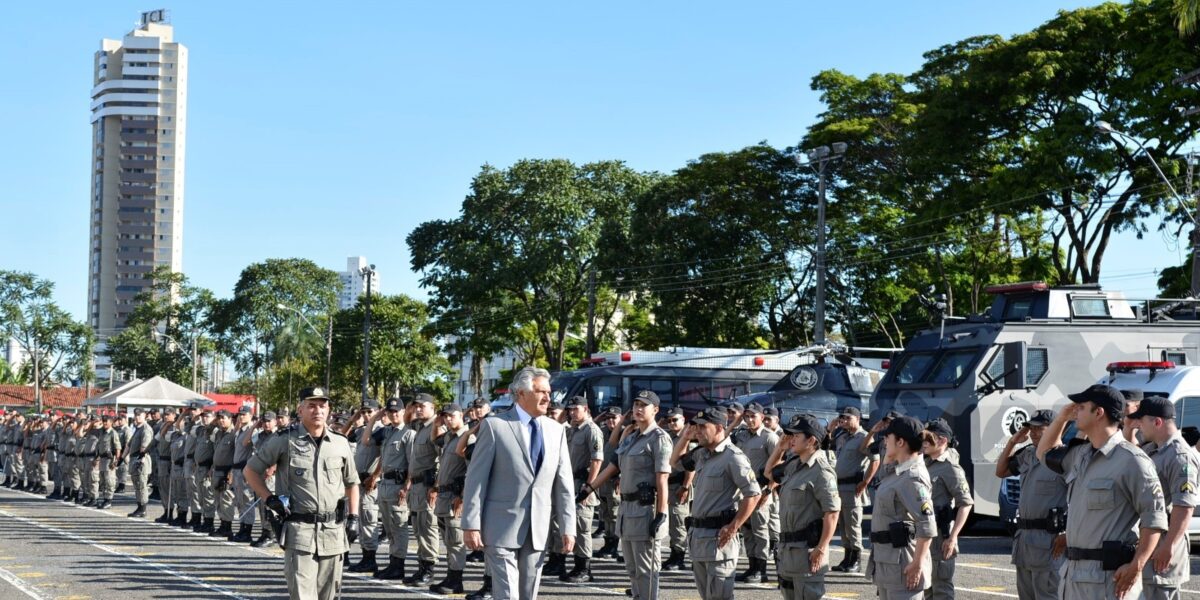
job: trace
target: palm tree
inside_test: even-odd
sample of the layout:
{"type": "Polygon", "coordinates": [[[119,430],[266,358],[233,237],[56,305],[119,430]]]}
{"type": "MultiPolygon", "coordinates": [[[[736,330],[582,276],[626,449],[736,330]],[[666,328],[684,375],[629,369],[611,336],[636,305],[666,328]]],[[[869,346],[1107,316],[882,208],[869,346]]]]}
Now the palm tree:
{"type": "Polygon", "coordinates": [[[1195,31],[1197,23],[1200,22],[1200,0],[1174,0],[1174,11],[1176,16],[1178,29],[1182,35],[1190,35],[1195,31]]]}

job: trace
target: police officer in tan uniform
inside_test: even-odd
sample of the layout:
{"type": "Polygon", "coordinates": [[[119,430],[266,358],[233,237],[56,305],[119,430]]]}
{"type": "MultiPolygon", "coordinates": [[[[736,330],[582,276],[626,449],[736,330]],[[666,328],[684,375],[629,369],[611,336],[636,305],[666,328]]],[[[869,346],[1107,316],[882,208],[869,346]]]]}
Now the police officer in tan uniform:
{"type": "MultiPolygon", "coordinates": [[[[603,528],[604,545],[592,555],[596,558],[609,558],[620,559],[619,552],[620,541],[616,534],[616,522],[620,499],[616,480],[609,481],[597,488],[596,494],[600,503],[597,510],[603,528]]],[[[614,452],[617,444],[613,439],[613,430],[621,428],[622,414],[619,407],[611,406],[602,413],[598,423],[604,440],[604,462],[601,467],[602,469],[616,460],[614,452]]]]}
{"type": "Polygon", "coordinates": [[[463,573],[466,561],[466,552],[461,525],[462,496],[467,466],[466,460],[454,451],[458,441],[469,433],[463,418],[463,410],[459,405],[452,403],[444,406],[440,411],[434,426],[435,442],[442,448],[437,474],[437,483],[434,510],[442,532],[442,541],[446,548],[447,574],[443,580],[430,586],[430,591],[441,594],[458,594],[463,592],[463,573]]]}
{"type": "Polygon", "coordinates": [[[112,507],[112,499],[117,486],[117,466],[121,459],[123,448],[121,435],[119,431],[113,427],[114,418],[109,416],[103,416],[101,420],[102,424],[102,430],[98,436],[96,452],[99,460],[100,477],[99,482],[99,495],[101,502],[94,508],[105,509],[112,507]]]}
{"type": "Polygon", "coordinates": [[[931,588],[926,598],[945,600],[955,598],[953,580],[958,552],[958,536],[965,525],[973,504],[973,497],[963,469],[958,463],[958,452],[951,452],[954,435],[948,423],[942,419],[935,419],[927,424],[922,447],[932,487],[931,494],[939,537],[935,539],[931,552],[933,567],[933,578],[931,588]]]}
{"type": "Polygon", "coordinates": [[[931,544],[937,533],[931,494],[931,482],[920,451],[924,425],[912,417],[902,416],[892,419],[884,431],[885,461],[895,467],[887,469],[876,492],[870,539],[873,545],[872,575],[880,600],[919,600],[931,583],[931,544]]]}
{"type": "Polygon", "coordinates": [[[1047,426],[1054,420],[1055,414],[1049,410],[1039,410],[1028,420],[1022,430],[1010,438],[997,461],[996,474],[1000,478],[1019,475],[1021,494],[1018,506],[1018,521],[1012,549],[1012,564],[1016,567],[1018,596],[1024,600],[1055,600],[1058,596],[1060,580],[1059,571],[1063,565],[1065,545],[1058,541],[1065,530],[1067,485],[1062,475],[1052,470],[1037,458],[1036,449],[1047,426]],[[1026,441],[1033,442],[1013,450],[1026,441]]]}
{"type": "Polygon", "coordinates": [[[1152,396],[1144,399],[1136,412],[1129,416],[1139,421],[1143,438],[1150,443],[1149,455],[1156,469],[1169,513],[1167,533],[1162,536],[1143,573],[1143,600],[1174,600],[1179,598],[1181,586],[1189,580],[1190,572],[1188,529],[1196,506],[1200,499],[1200,456],[1183,439],[1175,423],[1175,405],[1162,396],[1152,396]]]}
{"type": "Polygon", "coordinates": [[[374,430],[371,437],[359,442],[377,444],[380,449],[380,459],[372,476],[367,482],[368,486],[378,485],[378,497],[381,519],[388,538],[389,550],[389,564],[382,570],[375,572],[375,578],[386,580],[403,580],[409,539],[408,526],[409,512],[408,505],[402,495],[407,488],[409,466],[408,459],[408,447],[414,431],[405,424],[405,410],[400,399],[394,398],[387,401],[384,409],[372,415],[370,427],[382,420],[385,426],[374,430]]]}
{"type": "Polygon", "coordinates": [[[134,430],[128,450],[129,458],[129,468],[137,506],[134,511],[126,515],[131,518],[142,518],[146,516],[146,510],[150,495],[150,485],[152,458],[148,453],[154,441],[154,433],[150,424],[146,421],[144,409],[139,408],[134,410],[134,430]]]}
{"type": "Polygon", "coordinates": [[[740,551],[736,533],[749,518],[762,492],[748,459],[727,437],[728,412],[720,407],[710,407],[695,416],[691,425],[676,443],[672,451],[671,464],[682,464],[684,468],[695,473],[692,513],[689,522],[690,533],[689,550],[692,557],[692,570],[701,600],[729,600],[733,598],[735,572],[740,551]],[[694,450],[688,450],[693,441],[700,446],[694,450]]]}
{"type": "Polygon", "coordinates": [[[357,534],[358,478],[348,440],[328,426],[329,399],[322,387],[302,389],[299,400],[300,425],[271,439],[251,457],[243,472],[247,483],[264,503],[276,522],[282,521],[281,545],[285,548],[285,573],[290,597],[294,600],[332,600],[340,595],[343,556],[357,534]],[[270,492],[265,483],[264,474],[272,466],[276,467],[277,495],[270,492]]]}
{"type": "Polygon", "coordinates": [[[868,484],[868,473],[872,471],[872,464],[878,460],[877,456],[864,453],[864,447],[872,441],[861,425],[861,411],[854,406],[843,407],[833,425],[839,430],[833,442],[836,459],[835,467],[841,503],[840,518],[840,530],[844,553],[842,561],[831,569],[837,572],[857,573],[860,568],[860,559],[863,548],[861,527],[865,494],[868,484]]]}
{"type": "Polygon", "coordinates": [[[214,501],[216,517],[220,520],[220,525],[209,534],[212,537],[233,537],[232,522],[236,516],[235,507],[236,502],[231,472],[233,468],[237,434],[233,424],[232,415],[227,411],[223,410],[218,413],[216,426],[211,435],[213,446],[213,463],[210,478],[214,501]]]}
{"type": "Polygon", "coordinates": [[[798,414],[784,427],[785,437],[768,460],[766,468],[773,485],[778,485],[781,510],[781,528],[777,562],[780,587],[785,600],[819,600],[825,593],[824,577],[828,569],[829,546],[836,529],[841,502],[833,467],[821,447],[827,431],[813,415],[798,414]],[[790,450],[791,458],[782,460],[790,450]]]}
{"type": "Polygon", "coordinates": [[[413,401],[413,420],[409,425],[414,432],[409,445],[409,489],[401,495],[406,495],[412,518],[413,534],[417,542],[418,570],[402,581],[408,585],[424,585],[432,582],[439,549],[438,529],[430,494],[430,490],[436,490],[436,476],[440,449],[433,438],[433,424],[435,420],[435,400],[430,394],[420,393],[413,401]]]}
{"type": "Polygon", "coordinates": [[[1140,448],[1123,437],[1118,427],[1124,412],[1125,398],[1116,388],[1098,384],[1069,397],[1072,402],[1061,411],[1043,435],[1037,451],[1040,458],[1053,469],[1063,474],[1068,484],[1067,565],[1062,586],[1063,600],[1112,600],[1136,597],[1139,592],[1142,574],[1168,524],[1163,492],[1152,461],[1140,448]],[[1067,424],[1075,420],[1079,432],[1088,438],[1065,446],[1060,439],[1067,424]]]}
{"type": "MultiPolygon", "coordinates": [[[[741,532],[746,545],[746,551],[749,563],[747,570],[737,576],[736,581],[740,582],[757,583],[767,582],[769,578],[767,571],[770,546],[770,521],[772,509],[773,495],[765,492],[760,498],[753,513],[741,532]]],[[[767,460],[779,444],[778,436],[763,425],[764,407],[755,401],[745,406],[742,416],[743,428],[733,440],[750,462],[760,487],[767,485],[767,479],[763,471],[767,460]]]]}
{"type": "MultiPolygon", "coordinates": [[[[603,459],[604,439],[600,429],[591,419],[587,400],[581,396],[575,396],[565,401],[565,411],[568,421],[566,432],[574,479],[580,482],[592,481],[598,476],[603,459]]],[[[576,505],[576,542],[574,546],[574,565],[573,570],[560,576],[560,580],[572,583],[593,582],[590,563],[593,551],[591,533],[595,507],[600,503],[595,494],[590,494],[576,505]]]]}
{"type": "MultiPolygon", "coordinates": [[[[668,479],[669,507],[668,530],[669,535],[670,555],[661,568],[666,571],[685,569],[685,561],[688,542],[686,520],[690,515],[690,505],[692,485],[694,473],[686,470],[679,464],[674,464],[668,479]]],[[[670,434],[672,446],[677,443],[687,427],[683,411],[679,406],[667,410],[663,428],[670,434]]]]}

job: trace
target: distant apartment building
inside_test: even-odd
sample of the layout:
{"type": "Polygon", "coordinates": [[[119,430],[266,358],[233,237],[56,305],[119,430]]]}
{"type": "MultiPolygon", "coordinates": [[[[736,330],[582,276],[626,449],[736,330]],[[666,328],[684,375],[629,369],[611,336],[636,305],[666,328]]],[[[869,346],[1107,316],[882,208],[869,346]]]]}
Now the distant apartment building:
{"type": "MultiPolygon", "coordinates": [[[[369,264],[364,256],[348,257],[346,270],[339,273],[342,285],[342,289],[339,298],[339,309],[346,309],[354,307],[357,303],[359,297],[367,292],[368,276],[364,276],[363,271],[369,264]]],[[[377,271],[372,271],[369,277],[372,294],[378,294],[380,289],[380,279],[377,271]]]]}

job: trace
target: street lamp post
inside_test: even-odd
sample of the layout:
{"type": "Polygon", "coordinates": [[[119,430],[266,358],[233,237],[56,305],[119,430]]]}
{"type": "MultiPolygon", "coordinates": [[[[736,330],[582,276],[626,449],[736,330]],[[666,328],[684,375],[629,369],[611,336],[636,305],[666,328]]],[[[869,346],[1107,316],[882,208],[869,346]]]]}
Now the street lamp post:
{"type": "Polygon", "coordinates": [[[810,166],[815,163],[818,176],[818,202],[817,247],[814,259],[816,275],[816,294],[814,310],[814,342],[818,345],[825,344],[825,307],[826,285],[826,226],[825,222],[826,202],[826,171],[828,163],[842,158],[847,148],[847,143],[837,142],[827,146],[820,146],[808,152],[807,157],[810,166]]]}
{"type": "Polygon", "coordinates": [[[1197,215],[1193,216],[1188,210],[1186,204],[1168,178],[1167,178],[1143,141],[1131,135],[1116,129],[1109,123],[1105,121],[1098,121],[1095,128],[1098,132],[1129,141],[1135,144],[1140,149],[1152,166],[1159,177],[1167,187],[1173,197],[1193,223],[1192,247],[1191,292],[1191,297],[1200,297],[1200,233],[1197,229],[1200,216],[1200,203],[1197,207],[1197,215]]]}
{"type": "Polygon", "coordinates": [[[364,327],[363,371],[361,389],[361,399],[364,406],[368,400],[369,374],[370,337],[371,321],[371,303],[372,281],[375,270],[375,265],[371,264],[360,271],[367,283],[365,308],[364,327]]]}
{"type": "Polygon", "coordinates": [[[312,331],[316,335],[323,340],[325,347],[326,360],[325,364],[324,385],[327,391],[330,385],[331,361],[332,335],[332,316],[329,317],[328,331],[327,335],[322,335],[309,319],[300,310],[282,303],[277,303],[276,308],[293,312],[299,316],[302,320],[312,331]]]}

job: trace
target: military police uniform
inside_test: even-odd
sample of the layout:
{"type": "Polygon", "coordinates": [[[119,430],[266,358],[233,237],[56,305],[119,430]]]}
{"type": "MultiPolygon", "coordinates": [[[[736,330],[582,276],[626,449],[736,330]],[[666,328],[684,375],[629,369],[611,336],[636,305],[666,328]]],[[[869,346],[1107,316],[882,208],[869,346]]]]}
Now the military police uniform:
{"type": "Polygon", "coordinates": [[[187,421],[184,417],[180,416],[171,435],[170,442],[171,469],[170,476],[170,499],[175,511],[175,518],[170,524],[176,526],[183,527],[188,525],[188,514],[191,502],[188,492],[188,473],[187,469],[186,446],[188,440],[187,429],[187,421]]]}
{"type": "MultiPolygon", "coordinates": [[[[377,486],[368,491],[365,487],[360,487],[359,527],[359,542],[363,555],[361,561],[346,570],[353,572],[369,572],[373,574],[377,569],[375,557],[379,545],[381,528],[379,520],[378,493],[377,486]]],[[[358,472],[360,481],[365,481],[376,469],[380,453],[378,444],[360,442],[366,426],[355,429],[351,434],[351,442],[354,449],[355,467],[358,472]]],[[[368,408],[378,408],[378,402],[370,399],[368,408]]]]}
{"type": "Polygon", "coordinates": [[[206,534],[214,531],[214,522],[216,514],[216,491],[213,486],[211,477],[215,450],[213,442],[213,432],[216,428],[215,419],[209,424],[204,424],[202,420],[196,431],[195,454],[196,467],[194,479],[199,502],[198,513],[202,515],[202,524],[193,531],[206,534]]]}
{"type": "MultiPolygon", "coordinates": [[[[262,415],[262,426],[253,439],[253,449],[252,456],[260,451],[271,439],[279,434],[274,428],[277,417],[276,413],[269,411],[262,415]],[[268,430],[265,423],[272,423],[272,429],[268,430]]],[[[267,507],[260,501],[258,511],[262,527],[260,537],[251,543],[251,547],[263,547],[275,538],[266,518],[267,514],[267,507]]],[[[275,473],[272,471],[264,475],[264,484],[271,493],[275,493],[275,473]]]]}
{"type": "MultiPolygon", "coordinates": [[[[855,431],[846,431],[835,440],[834,447],[836,455],[836,476],[841,504],[841,509],[839,514],[841,539],[845,553],[842,562],[833,570],[847,572],[857,572],[863,548],[861,526],[865,498],[857,493],[858,486],[863,482],[870,464],[877,459],[863,452],[864,447],[871,442],[866,432],[860,428],[855,431]]],[[[861,413],[856,407],[844,407],[839,414],[861,418],[861,413]]]]}
{"type": "MultiPolygon", "coordinates": [[[[272,466],[276,467],[277,491],[264,502],[276,515],[283,518],[281,542],[285,550],[285,575],[291,599],[332,600],[340,595],[343,554],[348,550],[347,526],[356,527],[357,516],[352,509],[346,516],[346,489],[359,483],[348,440],[327,426],[321,437],[314,437],[301,425],[272,438],[250,458],[246,468],[261,476],[272,466]]],[[[300,402],[318,399],[329,401],[322,388],[309,388],[301,392],[300,402]]]]}
{"type": "Polygon", "coordinates": [[[62,439],[60,467],[63,473],[63,493],[60,499],[65,502],[73,501],[79,492],[80,480],[79,466],[81,462],[77,454],[77,448],[79,443],[81,423],[73,422],[71,426],[65,430],[62,439]]]}
{"type": "MultiPolygon", "coordinates": [[[[220,527],[214,530],[210,535],[214,537],[233,537],[232,522],[236,516],[235,507],[235,493],[231,482],[237,434],[231,421],[228,429],[219,425],[214,427],[211,437],[213,444],[213,465],[210,480],[214,498],[216,516],[220,521],[220,527]]],[[[232,420],[232,414],[221,410],[220,417],[232,420]]]]}
{"type": "MultiPolygon", "coordinates": [[[[736,534],[723,546],[719,546],[718,536],[723,527],[734,522],[740,502],[745,498],[758,496],[762,492],[747,457],[726,437],[713,449],[698,447],[680,461],[688,471],[694,471],[694,490],[689,545],[695,582],[702,600],[727,600],[733,598],[735,572],[740,550],[736,534]]],[[[727,425],[727,417],[724,410],[713,406],[693,418],[693,423],[714,423],[723,427],[727,425]]]]}
{"type": "MultiPolygon", "coordinates": [[[[746,545],[746,551],[749,564],[747,570],[737,577],[737,581],[756,583],[768,581],[767,566],[770,553],[770,524],[773,495],[768,493],[765,502],[759,504],[743,526],[741,532],[746,545]]],[[[779,437],[772,431],[760,424],[758,428],[751,430],[748,425],[743,425],[735,438],[735,443],[747,458],[760,486],[766,486],[767,480],[763,471],[768,458],[773,454],[779,442],[779,437]]],[[[746,405],[743,415],[748,413],[762,415],[765,409],[757,402],[746,405]]]]}
{"type": "MultiPolygon", "coordinates": [[[[172,482],[171,478],[173,467],[171,452],[171,443],[175,433],[173,421],[169,422],[164,418],[158,422],[158,425],[154,432],[154,441],[156,461],[156,466],[154,474],[157,480],[157,488],[159,496],[159,501],[164,511],[163,515],[155,522],[170,523],[173,519],[174,504],[172,500],[172,482]]],[[[168,414],[172,415],[176,414],[173,409],[168,409],[168,414]]]]}
{"type": "Polygon", "coordinates": [[[115,429],[111,427],[111,420],[106,418],[104,422],[108,424],[99,435],[96,451],[100,462],[99,467],[99,497],[104,501],[95,508],[103,509],[111,507],[111,503],[117,484],[116,468],[122,453],[122,442],[120,433],[115,429]]]}
{"type": "MultiPolygon", "coordinates": [[[[255,511],[251,507],[255,499],[253,490],[249,488],[245,481],[243,470],[253,452],[254,422],[251,420],[244,425],[235,427],[234,455],[231,473],[233,481],[234,505],[234,511],[239,521],[239,530],[229,541],[244,543],[250,542],[255,521],[255,511]]],[[[245,406],[238,413],[239,420],[243,414],[249,415],[253,412],[250,407],[245,406]]]]}
{"type": "MultiPolygon", "coordinates": [[[[412,516],[413,533],[417,543],[418,570],[402,581],[406,584],[421,585],[430,583],[433,578],[433,570],[438,558],[439,544],[437,524],[428,495],[429,490],[435,489],[439,447],[434,442],[432,434],[434,417],[413,423],[414,434],[410,440],[408,461],[410,486],[407,497],[408,506],[412,516]]],[[[418,394],[414,402],[434,405],[434,398],[427,394],[418,394]]]]}
{"type": "MultiPolygon", "coordinates": [[[[962,506],[973,506],[973,497],[963,469],[958,463],[958,454],[948,447],[937,459],[926,458],[926,466],[931,482],[931,493],[938,535],[931,543],[930,552],[933,566],[931,588],[926,598],[934,600],[951,599],[955,597],[953,581],[956,563],[956,556],[945,558],[940,544],[951,534],[958,511],[962,506]]],[[[927,425],[927,431],[953,440],[953,432],[944,420],[938,419],[927,425]]]]}
{"type": "MultiPolygon", "coordinates": [[[[1027,445],[1009,457],[1008,472],[1020,477],[1021,494],[1018,506],[1017,528],[1012,546],[1012,561],[1017,573],[1017,590],[1019,598],[1031,600],[1054,600],[1059,596],[1060,572],[1066,557],[1053,558],[1052,549],[1054,538],[1065,530],[1067,485],[1063,477],[1039,460],[1034,445],[1027,445]]],[[[1033,426],[1047,426],[1053,421],[1053,412],[1048,410],[1035,413],[1028,423],[1033,426]]]]}
{"type": "MultiPolygon", "coordinates": [[[[689,473],[678,463],[673,466],[668,478],[669,509],[668,524],[668,531],[670,555],[663,565],[662,570],[683,570],[687,547],[687,531],[686,520],[691,514],[690,507],[691,497],[680,500],[680,492],[686,488],[690,497],[691,483],[688,477],[689,473]]],[[[667,418],[683,417],[682,409],[675,407],[667,412],[667,418]]],[[[672,446],[677,443],[684,430],[677,433],[670,433],[672,446]]],[[[687,450],[691,451],[695,446],[694,441],[687,450]]]]}
{"type": "Polygon", "coordinates": [[[186,419],[185,429],[184,456],[184,473],[187,490],[188,508],[191,514],[191,520],[185,525],[194,529],[201,527],[203,517],[201,513],[202,506],[201,491],[197,485],[198,479],[196,475],[200,469],[196,466],[195,454],[196,446],[201,436],[200,433],[204,428],[201,414],[195,414],[186,419]]]}
{"type": "MultiPolygon", "coordinates": [[[[645,430],[635,429],[620,442],[616,450],[620,480],[621,503],[618,511],[617,534],[620,539],[627,573],[630,579],[633,599],[656,599],[659,593],[660,543],[665,534],[666,513],[656,513],[657,486],[656,482],[659,475],[669,474],[671,449],[670,436],[652,421],[645,430]]],[[[660,400],[654,392],[645,389],[633,401],[656,407],[660,406],[660,400]]]]}
{"type": "MultiPolygon", "coordinates": [[[[127,516],[134,518],[140,518],[146,516],[146,506],[149,501],[150,491],[150,480],[152,460],[148,453],[154,441],[154,432],[148,423],[143,422],[140,426],[135,427],[127,450],[129,458],[131,477],[137,508],[127,516]]],[[[143,409],[135,409],[135,415],[144,414],[143,409]]]]}
{"type": "MultiPolygon", "coordinates": [[[[614,479],[609,479],[596,489],[596,495],[599,502],[597,511],[604,531],[604,544],[599,551],[594,551],[593,556],[597,558],[619,558],[619,545],[620,541],[616,534],[616,520],[620,501],[617,483],[614,479]]],[[[614,453],[617,442],[612,440],[612,428],[608,426],[607,417],[621,414],[620,408],[614,406],[606,409],[602,416],[606,419],[600,427],[604,443],[604,462],[601,466],[601,470],[606,469],[608,465],[617,462],[614,453]]]]}
{"type": "MultiPolygon", "coordinates": [[[[441,447],[440,462],[437,473],[437,495],[434,511],[441,527],[442,539],[446,549],[447,577],[429,588],[432,592],[443,594],[457,594],[463,591],[463,573],[466,561],[466,552],[461,525],[461,503],[467,467],[466,460],[455,452],[456,443],[470,430],[463,424],[457,429],[451,430],[446,425],[446,431],[440,436],[439,443],[441,447]]],[[[462,414],[462,408],[452,403],[441,410],[441,415],[462,414]]]]}
{"type": "MultiPolygon", "coordinates": [[[[566,430],[567,441],[574,481],[587,483],[591,478],[591,469],[593,462],[603,460],[604,439],[601,430],[588,416],[578,425],[567,425],[566,430]]],[[[592,581],[590,562],[593,555],[592,538],[592,525],[595,508],[600,502],[596,494],[590,494],[576,505],[576,539],[573,551],[575,563],[572,571],[563,575],[562,579],[567,582],[580,583],[592,581]]],[[[568,409],[580,406],[587,407],[587,400],[579,395],[566,400],[565,405],[568,409]]]]}
{"type": "MultiPolygon", "coordinates": [[[[1156,444],[1149,452],[1149,456],[1157,472],[1168,511],[1168,525],[1170,511],[1178,507],[1194,509],[1200,501],[1200,455],[1186,443],[1177,431],[1172,437],[1162,444],[1156,444]]],[[[1154,570],[1154,560],[1148,560],[1143,575],[1143,600],[1172,600],[1180,598],[1180,590],[1190,577],[1189,541],[1186,530],[1172,552],[1172,558],[1166,571],[1161,573],[1154,570]]],[[[1166,398],[1153,397],[1144,399],[1138,410],[1129,417],[1138,418],[1146,416],[1175,419],[1175,407],[1166,398]]],[[[1166,533],[1159,542],[1160,547],[1166,543],[1166,533]]]]}
{"type": "MultiPolygon", "coordinates": [[[[388,566],[374,575],[377,579],[404,579],[404,566],[409,540],[408,526],[409,512],[407,503],[400,500],[400,492],[405,489],[409,471],[408,448],[415,432],[405,424],[398,427],[385,427],[374,433],[382,438],[380,464],[381,477],[379,483],[378,499],[382,521],[388,537],[390,561],[388,566]]],[[[393,410],[391,400],[387,410],[393,410]]]]}
{"type": "MultiPolygon", "coordinates": [[[[809,553],[819,544],[824,532],[824,518],[826,514],[838,512],[842,506],[833,466],[829,464],[826,453],[818,449],[806,460],[794,457],[784,464],[776,467],[783,475],[779,480],[779,497],[781,508],[781,530],[777,561],[780,587],[785,600],[819,600],[825,593],[825,575],[830,568],[827,563],[812,573],[809,553]]],[[[800,415],[784,428],[786,433],[802,434],[822,440],[826,432],[815,419],[809,415],[800,415]]]]}
{"type": "MultiPolygon", "coordinates": [[[[917,450],[909,459],[888,469],[876,492],[872,518],[871,540],[873,544],[873,578],[881,600],[916,600],[923,597],[924,591],[930,587],[932,566],[931,557],[933,547],[922,559],[917,590],[908,589],[903,571],[915,558],[916,538],[937,538],[937,529],[931,497],[931,482],[921,454],[917,450]]],[[[910,417],[900,417],[892,420],[884,434],[894,434],[914,445],[924,427],[920,422],[910,417]]]]}
{"type": "Polygon", "coordinates": [[[83,498],[77,499],[76,503],[86,506],[93,506],[100,502],[99,494],[100,476],[99,467],[100,463],[96,452],[101,431],[100,424],[100,419],[98,415],[92,415],[89,419],[90,425],[83,440],[80,454],[84,461],[82,473],[83,498]]]}
{"type": "MultiPolygon", "coordinates": [[[[1114,570],[1132,560],[1141,528],[1165,531],[1168,525],[1163,493],[1152,460],[1139,448],[1125,439],[1119,430],[1106,440],[1093,440],[1101,445],[1085,442],[1069,447],[1056,469],[1063,473],[1068,486],[1067,565],[1062,586],[1063,600],[1116,600],[1114,570]]],[[[1124,398],[1113,387],[1096,385],[1081,393],[1068,396],[1074,403],[1090,402],[1121,415],[1124,408],[1124,398]]],[[[1137,597],[1141,583],[1136,581],[1125,598],[1137,597]]],[[[1047,462],[1054,469],[1056,464],[1047,453],[1047,462]]]]}

